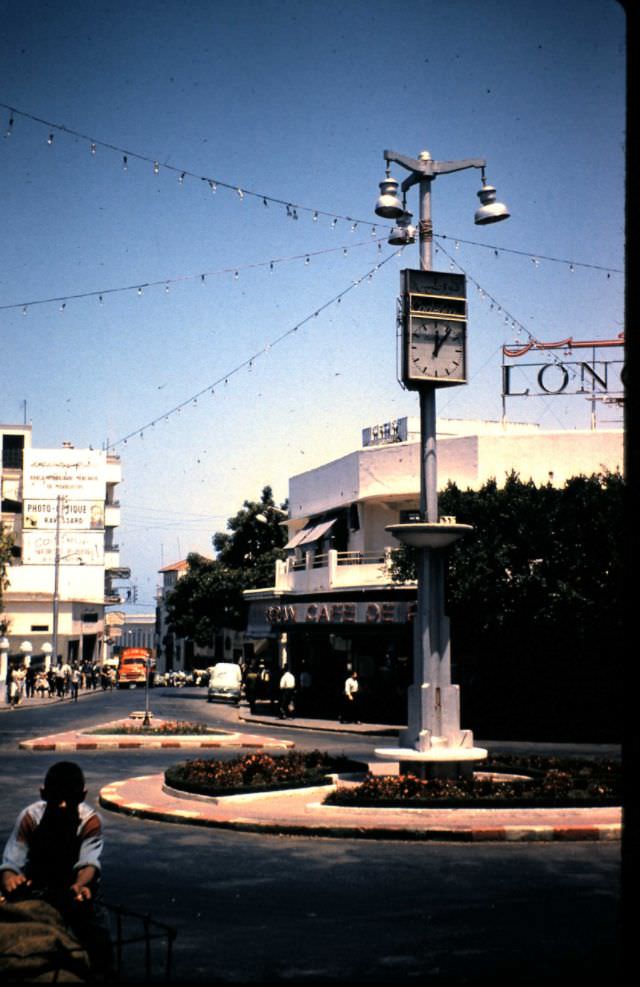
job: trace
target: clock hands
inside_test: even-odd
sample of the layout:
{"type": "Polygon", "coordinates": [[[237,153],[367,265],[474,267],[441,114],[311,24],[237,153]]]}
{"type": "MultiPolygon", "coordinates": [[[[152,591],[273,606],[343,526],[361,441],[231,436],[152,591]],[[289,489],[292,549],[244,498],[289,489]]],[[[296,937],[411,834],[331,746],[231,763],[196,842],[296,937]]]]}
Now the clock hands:
{"type": "Polygon", "coordinates": [[[453,329],[450,325],[441,337],[439,331],[436,327],[433,351],[432,355],[434,358],[438,356],[439,351],[447,339],[453,329]]]}

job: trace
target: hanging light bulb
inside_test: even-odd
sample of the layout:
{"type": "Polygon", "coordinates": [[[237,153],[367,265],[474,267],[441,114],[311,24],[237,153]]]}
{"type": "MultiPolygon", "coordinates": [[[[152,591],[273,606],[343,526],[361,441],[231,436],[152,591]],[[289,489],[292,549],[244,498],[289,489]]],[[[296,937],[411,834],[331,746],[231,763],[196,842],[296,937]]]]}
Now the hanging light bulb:
{"type": "Polygon", "coordinates": [[[167,295],[170,291],[170,287],[168,281],[165,285],[165,292],[167,295]]]}
{"type": "Polygon", "coordinates": [[[314,211],[313,216],[312,218],[314,222],[317,222],[318,220],[318,212],[316,211],[314,211]]]}
{"type": "Polygon", "coordinates": [[[205,284],[206,282],[206,278],[205,274],[201,274],[200,277],[201,283],[205,284]]]}
{"type": "Polygon", "coordinates": [[[12,129],[14,124],[14,120],[13,116],[11,116],[8,122],[8,124],[7,129],[5,133],[5,137],[10,137],[12,133],[12,129]]]}
{"type": "Polygon", "coordinates": [[[209,180],[208,184],[213,194],[214,193],[215,194],[217,190],[217,185],[215,181],[209,180]]]}
{"type": "Polygon", "coordinates": [[[64,301],[60,306],[59,310],[60,312],[61,313],[65,313],[64,312],[66,308],[66,304],[64,301]]]}
{"type": "Polygon", "coordinates": [[[331,227],[334,228],[335,228],[337,224],[338,221],[336,217],[332,220],[331,227]]]}
{"type": "Polygon", "coordinates": [[[268,202],[266,198],[267,197],[263,197],[263,205],[264,207],[268,207],[268,202]]]}
{"type": "Polygon", "coordinates": [[[54,135],[53,133],[49,133],[47,140],[48,145],[52,145],[54,140],[54,135]]]}
{"type": "Polygon", "coordinates": [[[23,316],[26,316],[27,314],[27,306],[23,306],[22,312],[23,316]]]}
{"type": "Polygon", "coordinates": [[[371,231],[371,236],[374,237],[376,236],[376,227],[374,226],[372,226],[371,231]]]}
{"type": "Polygon", "coordinates": [[[143,292],[143,288],[142,287],[138,287],[137,292],[138,296],[142,296],[143,292]]]}
{"type": "Polygon", "coordinates": [[[179,184],[182,185],[184,184],[185,176],[185,172],[182,172],[179,177],[179,184]]]}
{"type": "Polygon", "coordinates": [[[309,256],[306,256],[305,261],[305,265],[309,265],[310,264],[310,260],[309,256]]]}
{"type": "Polygon", "coordinates": [[[159,174],[160,167],[158,161],[154,161],[153,164],[153,169],[155,175],[159,174]]]}
{"type": "Polygon", "coordinates": [[[96,143],[92,142],[90,146],[90,150],[91,154],[95,156],[96,154],[96,143]]]}
{"type": "Polygon", "coordinates": [[[104,303],[103,296],[101,295],[99,295],[99,302],[102,306],[104,303]]]}
{"type": "Polygon", "coordinates": [[[239,272],[236,270],[234,274],[234,280],[238,280],[239,278],[239,272]]]}
{"type": "Polygon", "coordinates": [[[351,231],[353,234],[357,228],[357,222],[354,222],[351,227],[351,231]]]}
{"type": "Polygon", "coordinates": [[[122,163],[123,167],[123,170],[126,172],[128,169],[128,159],[127,155],[123,155],[122,163]]]}
{"type": "Polygon", "coordinates": [[[270,267],[270,271],[273,272],[274,270],[274,263],[275,262],[271,261],[269,267],[270,267]]]}
{"type": "Polygon", "coordinates": [[[244,197],[244,193],[242,189],[241,188],[237,188],[237,193],[241,201],[244,197]]]}

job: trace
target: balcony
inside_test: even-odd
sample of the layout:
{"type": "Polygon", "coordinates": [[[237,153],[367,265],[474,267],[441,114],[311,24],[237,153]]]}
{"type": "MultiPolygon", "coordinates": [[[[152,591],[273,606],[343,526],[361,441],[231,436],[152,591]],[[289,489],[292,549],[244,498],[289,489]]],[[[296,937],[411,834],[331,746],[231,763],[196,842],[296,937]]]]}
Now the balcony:
{"type": "Polygon", "coordinates": [[[391,583],[390,566],[390,548],[379,552],[338,552],[333,550],[320,554],[308,550],[302,557],[290,557],[283,561],[276,561],[275,592],[311,592],[346,589],[354,587],[373,587],[386,586],[391,583]]]}

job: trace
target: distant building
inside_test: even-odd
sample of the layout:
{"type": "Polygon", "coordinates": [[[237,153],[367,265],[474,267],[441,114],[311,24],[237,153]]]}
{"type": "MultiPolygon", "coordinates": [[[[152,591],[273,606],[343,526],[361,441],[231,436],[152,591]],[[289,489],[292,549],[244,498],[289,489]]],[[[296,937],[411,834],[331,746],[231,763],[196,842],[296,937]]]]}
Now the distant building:
{"type": "Polygon", "coordinates": [[[39,666],[56,659],[52,652],[57,629],[57,652],[66,660],[102,661],[106,654],[105,607],[122,602],[113,581],[130,576],[128,570],[121,568],[115,534],[120,522],[120,509],[116,491],[121,479],[120,458],[103,450],[77,449],[68,442],[58,449],[33,448],[30,425],[0,425],[2,526],[14,539],[11,564],[7,570],[8,585],[4,591],[2,620],[4,628],[3,655],[8,654],[14,662],[26,657],[39,666]]]}
{"type": "Polygon", "coordinates": [[[191,640],[175,634],[168,624],[167,600],[177,583],[188,571],[188,564],[185,559],[163,567],[158,571],[163,581],[157,592],[156,625],[157,669],[158,675],[171,671],[182,671],[187,672],[208,667],[218,661],[241,661],[243,656],[243,635],[235,630],[223,629],[217,634],[208,647],[201,647],[191,640]]]}
{"type": "MultiPolygon", "coordinates": [[[[409,418],[363,430],[363,448],[289,479],[288,558],[276,563],[272,588],[245,591],[249,609],[247,637],[254,640],[275,667],[288,661],[297,676],[304,665],[313,680],[315,700],[329,712],[335,707],[348,668],[356,669],[367,694],[380,697],[379,708],[392,717],[405,717],[405,691],[411,675],[412,620],[416,604],[416,585],[399,585],[390,579],[389,554],[399,543],[384,529],[388,525],[415,518],[419,509],[420,446],[418,424],[409,418]]],[[[623,469],[623,434],[621,430],[543,431],[534,425],[441,420],[438,430],[438,485],[441,490],[451,480],[463,489],[477,489],[493,477],[500,486],[513,470],[523,479],[560,486],[573,475],[623,469]]]]}

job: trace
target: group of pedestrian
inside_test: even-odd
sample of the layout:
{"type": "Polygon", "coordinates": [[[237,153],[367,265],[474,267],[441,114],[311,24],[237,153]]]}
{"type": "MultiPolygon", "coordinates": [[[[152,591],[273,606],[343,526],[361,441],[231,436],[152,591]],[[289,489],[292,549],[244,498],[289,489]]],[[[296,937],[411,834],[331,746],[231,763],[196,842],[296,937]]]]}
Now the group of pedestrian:
{"type": "Polygon", "coordinates": [[[116,682],[116,673],[114,668],[87,662],[82,664],[59,660],[57,664],[46,670],[22,665],[12,667],[9,674],[7,699],[12,708],[21,704],[23,700],[36,697],[43,698],[68,698],[77,702],[80,689],[97,689],[99,684],[103,690],[112,690],[116,682]]]}

